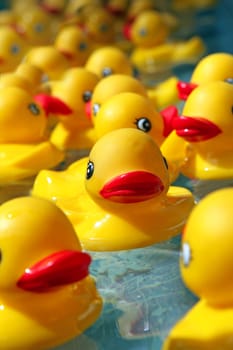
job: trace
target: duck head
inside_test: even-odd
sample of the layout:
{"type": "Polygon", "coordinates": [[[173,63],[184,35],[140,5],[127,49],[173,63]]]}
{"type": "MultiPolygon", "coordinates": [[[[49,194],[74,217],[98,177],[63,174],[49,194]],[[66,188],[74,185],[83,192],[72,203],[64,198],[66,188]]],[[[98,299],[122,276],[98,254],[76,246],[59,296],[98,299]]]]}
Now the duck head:
{"type": "Polygon", "coordinates": [[[130,128],[125,128],[109,132],[98,140],[91,150],[87,166],[86,179],[85,185],[87,190],[93,198],[101,201],[106,200],[111,203],[132,203],[143,202],[155,197],[162,198],[168,190],[169,182],[168,170],[164,159],[159,148],[150,136],[136,129],[130,128]]]}

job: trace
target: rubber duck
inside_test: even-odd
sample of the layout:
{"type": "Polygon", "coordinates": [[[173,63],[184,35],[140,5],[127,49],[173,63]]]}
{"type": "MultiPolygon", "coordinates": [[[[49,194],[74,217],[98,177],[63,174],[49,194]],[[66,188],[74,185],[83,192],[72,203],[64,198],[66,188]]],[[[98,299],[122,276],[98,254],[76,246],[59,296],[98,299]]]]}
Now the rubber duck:
{"type": "Polygon", "coordinates": [[[156,110],[152,101],[146,96],[144,96],[135,92],[123,92],[116,94],[109,98],[103,103],[100,109],[95,105],[93,106],[94,114],[93,112],[94,127],[97,139],[98,139],[107,133],[115,129],[124,128],[136,128],[150,135],[159,146],[161,145],[171,130],[169,120],[165,118],[162,114],[156,110]]]}
{"type": "MultiPolygon", "coordinates": [[[[59,118],[59,122],[56,125],[51,134],[50,141],[58,148],[63,150],[72,149],[80,150],[83,149],[89,149],[95,141],[95,134],[92,123],[86,116],[86,104],[90,101],[93,90],[100,78],[94,73],[89,71],[83,67],[69,68],[63,76],[62,79],[56,81],[51,84],[51,95],[66,105],[70,111],[69,115],[65,116],[61,115],[55,115],[59,118]]],[[[48,95],[48,100],[51,98],[48,95]]],[[[45,99],[45,104],[47,103],[45,99]]]]}
{"type": "Polygon", "coordinates": [[[69,168],[62,171],[41,171],[36,177],[32,190],[32,195],[44,197],[51,200],[66,213],[79,235],[80,241],[85,249],[96,251],[109,251],[138,248],[150,245],[176,235],[181,231],[187,216],[194,204],[193,197],[190,191],[181,187],[169,187],[169,175],[166,163],[158,146],[149,135],[133,128],[122,128],[108,133],[98,140],[91,149],[89,156],[73,163],[69,168]]]}
{"type": "Polygon", "coordinates": [[[31,48],[26,54],[24,58],[24,63],[30,64],[40,69],[43,73],[42,79],[44,82],[61,78],[64,72],[70,67],[68,59],[53,45],[47,45],[43,46],[36,46],[31,48]]]}
{"type": "Polygon", "coordinates": [[[134,76],[134,69],[132,64],[130,60],[126,54],[123,50],[117,47],[111,46],[104,46],[94,50],[90,55],[84,67],[88,70],[95,73],[101,78],[114,74],[124,74],[134,76]]]}
{"type": "Polygon", "coordinates": [[[169,35],[169,27],[167,23],[158,11],[152,10],[147,11],[144,11],[137,16],[128,28],[126,34],[131,41],[133,42],[134,48],[130,56],[130,59],[133,65],[141,72],[150,72],[157,71],[163,67],[171,67],[175,65],[186,64],[191,64],[195,63],[202,57],[206,50],[205,44],[201,38],[196,35],[185,41],[178,41],[176,42],[168,41],[169,35]]]}
{"type": "Polygon", "coordinates": [[[10,72],[16,68],[23,58],[29,47],[29,46],[24,37],[15,30],[9,26],[0,26],[0,35],[1,39],[0,52],[0,73],[10,72]]]}
{"type": "Polygon", "coordinates": [[[219,350],[223,349],[232,350],[232,341],[233,326],[232,322],[233,314],[233,285],[231,276],[233,271],[232,247],[233,239],[232,231],[233,231],[232,219],[233,211],[233,188],[230,187],[215,191],[208,195],[199,202],[188,217],[182,237],[182,249],[180,262],[181,274],[184,282],[189,289],[201,299],[191,309],[173,328],[165,341],[163,350],[173,350],[188,349],[199,350],[212,349],[219,350]]]}
{"type": "Polygon", "coordinates": [[[50,201],[40,198],[27,197],[15,198],[6,202],[0,206],[0,219],[2,224],[0,229],[1,245],[1,271],[0,298],[2,306],[0,320],[1,329],[0,342],[0,347],[7,350],[20,349],[30,350],[35,349],[47,349],[62,344],[80,334],[98,319],[102,308],[102,300],[96,289],[95,284],[88,270],[91,260],[90,255],[82,251],[81,246],[73,227],[62,211],[50,201]]]}
{"type": "Polygon", "coordinates": [[[233,55],[229,53],[223,52],[218,52],[207,55],[200,60],[193,71],[189,82],[182,81],[178,81],[177,86],[178,90],[179,98],[183,100],[186,100],[188,96],[198,85],[203,84],[210,82],[219,80],[226,81],[232,81],[233,77],[233,55]]]}
{"type": "Polygon", "coordinates": [[[86,62],[90,54],[93,50],[92,46],[93,46],[91,41],[89,37],[85,31],[81,28],[76,25],[66,25],[59,30],[55,38],[54,42],[54,46],[67,58],[69,62],[71,67],[83,66],[86,62]]]}
{"type": "Polygon", "coordinates": [[[95,120],[98,113],[101,107],[101,105],[111,97],[119,93],[124,92],[134,92],[146,97],[147,93],[145,86],[137,79],[132,76],[124,74],[114,74],[106,77],[98,82],[94,88],[90,102],[90,107],[87,111],[92,120],[93,124],[95,124],[95,120]]]}
{"type": "Polygon", "coordinates": [[[1,131],[0,138],[0,156],[1,160],[0,169],[0,181],[1,185],[23,179],[37,174],[37,172],[43,168],[51,168],[57,165],[63,160],[64,156],[63,152],[59,150],[45,137],[45,133],[47,122],[46,117],[46,113],[35,101],[32,95],[25,90],[18,87],[7,87],[0,90],[0,103],[1,107],[0,118],[0,127],[1,131]]]}
{"type": "Polygon", "coordinates": [[[233,86],[231,83],[219,81],[203,84],[193,90],[186,101],[181,115],[173,119],[172,123],[177,136],[183,140],[183,148],[182,153],[185,155],[182,158],[181,172],[186,176],[193,179],[209,180],[220,179],[230,179],[233,175],[233,163],[232,154],[233,148],[232,141],[233,125],[232,116],[233,94],[233,86]]]}
{"type": "Polygon", "coordinates": [[[58,23],[53,16],[49,13],[43,10],[39,5],[35,4],[31,4],[27,10],[22,12],[18,14],[18,24],[21,30],[30,46],[35,46],[50,45],[52,44],[59,27],[58,23]]]}
{"type": "Polygon", "coordinates": [[[27,80],[33,88],[33,90],[35,90],[36,91],[41,89],[43,84],[43,71],[38,67],[32,64],[23,61],[17,66],[14,72],[17,76],[22,77],[22,78],[27,80]]]}

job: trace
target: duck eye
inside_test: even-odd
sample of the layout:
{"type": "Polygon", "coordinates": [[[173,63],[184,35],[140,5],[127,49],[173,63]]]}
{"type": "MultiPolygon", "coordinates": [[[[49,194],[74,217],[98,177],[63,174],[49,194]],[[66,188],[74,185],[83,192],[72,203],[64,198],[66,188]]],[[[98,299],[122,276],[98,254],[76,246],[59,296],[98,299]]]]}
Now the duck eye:
{"type": "Polygon", "coordinates": [[[142,118],[136,119],[136,122],[135,123],[138,129],[144,131],[144,132],[148,132],[150,131],[152,126],[150,120],[148,118],[144,117],[142,118]]]}
{"type": "Polygon", "coordinates": [[[93,109],[93,115],[96,116],[100,109],[100,104],[95,103],[93,106],[92,111],[93,109]]]}
{"type": "Polygon", "coordinates": [[[224,80],[226,82],[230,84],[233,84],[233,78],[228,78],[224,80]]]}
{"type": "Polygon", "coordinates": [[[13,44],[10,48],[11,53],[14,54],[18,54],[20,51],[20,46],[16,44],[13,44]]]}
{"type": "Polygon", "coordinates": [[[28,106],[28,107],[32,114],[37,115],[41,114],[40,113],[40,110],[38,106],[34,103],[30,103],[28,106]]]}
{"type": "Polygon", "coordinates": [[[83,94],[83,98],[84,102],[89,102],[92,96],[92,92],[90,91],[85,91],[83,94]]]}
{"type": "Polygon", "coordinates": [[[78,47],[79,51],[85,51],[87,48],[87,44],[85,42],[81,42],[78,47]]]}
{"type": "Polygon", "coordinates": [[[105,77],[110,75],[114,73],[113,72],[111,68],[107,67],[103,69],[102,72],[102,76],[105,77]]]}
{"type": "Polygon", "coordinates": [[[44,27],[43,24],[39,23],[35,24],[34,28],[35,32],[36,32],[40,33],[44,31],[44,27]]]}
{"type": "Polygon", "coordinates": [[[164,162],[167,169],[168,169],[168,165],[167,161],[165,157],[163,157],[164,162]]]}
{"type": "Polygon", "coordinates": [[[144,28],[143,28],[139,31],[139,35],[143,37],[147,35],[147,30],[144,28]]]}
{"type": "Polygon", "coordinates": [[[2,261],[2,251],[0,249],[0,264],[2,261]]]}
{"type": "Polygon", "coordinates": [[[183,243],[182,246],[182,250],[180,254],[180,256],[182,260],[184,266],[187,267],[189,266],[192,258],[191,253],[190,245],[187,243],[183,243]]]}
{"type": "Polygon", "coordinates": [[[86,178],[87,180],[91,178],[94,172],[94,163],[92,161],[88,161],[86,174],[86,178]]]}
{"type": "Polygon", "coordinates": [[[106,23],[102,23],[99,28],[100,32],[105,33],[109,30],[109,25],[106,23]]]}

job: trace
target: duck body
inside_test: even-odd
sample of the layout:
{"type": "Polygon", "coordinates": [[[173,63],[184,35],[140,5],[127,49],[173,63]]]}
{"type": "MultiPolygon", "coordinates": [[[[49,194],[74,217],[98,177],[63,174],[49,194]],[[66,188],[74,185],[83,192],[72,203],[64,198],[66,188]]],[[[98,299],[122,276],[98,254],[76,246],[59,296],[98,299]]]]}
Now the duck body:
{"type": "Polygon", "coordinates": [[[187,287],[200,299],[188,313],[181,318],[173,328],[165,341],[163,350],[167,350],[190,349],[195,350],[214,349],[218,350],[223,349],[232,349],[232,343],[233,326],[231,321],[233,316],[232,281],[230,277],[232,275],[233,261],[231,252],[232,234],[232,221],[233,187],[227,187],[225,188],[216,190],[209,194],[201,200],[191,212],[187,220],[185,228],[182,237],[182,249],[180,257],[180,267],[182,279],[187,287]],[[208,251],[208,258],[206,259],[207,249],[208,251]]]}
{"type": "Polygon", "coordinates": [[[95,288],[94,282],[88,273],[88,267],[91,261],[89,256],[81,251],[81,246],[71,224],[62,211],[52,203],[44,199],[28,197],[19,197],[6,202],[0,206],[0,219],[6,224],[1,226],[0,232],[2,245],[1,251],[5,258],[1,263],[1,272],[2,282],[0,288],[0,299],[2,307],[0,317],[1,332],[0,337],[0,345],[2,349],[11,350],[18,350],[47,349],[63,343],[78,335],[98,318],[102,305],[102,301],[95,288]],[[77,273],[72,270],[72,264],[77,273]],[[14,244],[10,244],[13,238],[14,244]]]}
{"type": "Polygon", "coordinates": [[[186,215],[194,204],[192,195],[187,189],[176,187],[169,187],[169,175],[159,148],[150,136],[132,128],[125,128],[110,132],[97,141],[90,152],[90,157],[76,162],[63,172],[41,171],[35,180],[32,192],[33,196],[42,196],[54,201],[68,216],[79,234],[80,239],[85,249],[98,251],[128,249],[146,246],[168,238],[179,233],[185,221],[186,215]],[[87,179],[92,170],[92,163],[95,164],[96,172],[100,174],[87,179]],[[69,188],[59,189],[61,183],[66,184],[69,188]],[[103,149],[105,149],[105,157],[99,157],[103,149]],[[149,156],[145,161],[145,154],[149,156]],[[116,140],[121,140],[120,145],[116,140]]]}

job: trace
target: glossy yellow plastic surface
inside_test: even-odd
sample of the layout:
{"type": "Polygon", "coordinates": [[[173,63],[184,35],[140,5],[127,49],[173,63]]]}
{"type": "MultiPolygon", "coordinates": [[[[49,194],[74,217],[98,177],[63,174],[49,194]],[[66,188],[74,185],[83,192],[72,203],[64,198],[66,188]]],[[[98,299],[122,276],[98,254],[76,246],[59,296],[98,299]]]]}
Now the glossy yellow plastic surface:
{"type": "Polygon", "coordinates": [[[29,46],[25,39],[13,29],[9,26],[3,24],[0,28],[1,45],[0,46],[0,73],[9,72],[15,69],[22,59],[27,51],[29,46]]]}
{"type": "Polygon", "coordinates": [[[190,211],[194,204],[193,196],[187,189],[180,187],[169,187],[169,175],[166,165],[159,148],[150,136],[136,129],[130,128],[125,128],[109,132],[95,143],[90,153],[89,159],[83,159],[72,164],[68,169],[59,172],[53,171],[41,171],[36,178],[31,195],[44,197],[54,201],[67,215],[73,224],[85,249],[100,251],[109,251],[136,248],[146,246],[167,239],[180,232],[190,211]]]}
{"type": "Polygon", "coordinates": [[[91,99],[92,92],[99,81],[99,77],[94,73],[89,71],[86,68],[80,67],[68,69],[61,79],[51,84],[51,95],[61,100],[71,108],[72,113],[64,117],[60,116],[60,120],[54,129],[51,135],[51,142],[59,148],[64,150],[69,149],[74,149],[78,150],[83,149],[88,149],[92,146],[96,139],[92,123],[86,114],[86,105],[91,99]]]}
{"type": "MultiPolygon", "coordinates": [[[[209,133],[208,128],[203,130],[198,126],[194,128],[200,136],[200,140],[195,141],[191,139],[186,145],[185,158],[181,170],[183,174],[191,178],[206,179],[228,179],[233,177],[233,159],[232,155],[233,147],[232,139],[233,129],[232,111],[233,97],[233,85],[226,82],[217,81],[201,85],[192,92],[185,103],[182,115],[187,117],[188,122],[190,117],[197,121],[201,119],[211,123],[211,127],[218,128],[220,133],[207,139],[202,139],[203,135],[209,133]]],[[[193,128],[189,124],[190,131],[193,128]]]]}
{"type": "Polygon", "coordinates": [[[116,129],[123,128],[136,128],[150,135],[158,145],[161,145],[165,138],[163,135],[164,129],[164,125],[162,115],[156,110],[152,101],[147,97],[134,92],[122,92],[111,97],[106,101],[105,101],[94,118],[94,127],[97,139],[98,139],[107,133],[116,129]]]}
{"type": "Polygon", "coordinates": [[[49,141],[45,139],[45,133],[47,122],[45,113],[33,100],[32,96],[24,90],[17,87],[7,87],[0,90],[0,103],[1,107],[0,116],[0,127],[1,131],[0,138],[0,156],[1,160],[0,169],[0,183],[3,184],[35,175],[41,169],[53,167],[63,160],[64,156],[63,152],[59,151],[49,141]]]}
{"type": "Polygon", "coordinates": [[[86,69],[97,74],[101,78],[113,74],[125,74],[133,76],[133,66],[129,58],[122,49],[113,46],[102,46],[104,47],[98,48],[91,53],[85,65],[86,69]]]}
{"type": "Polygon", "coordinates": [[[211,193],[201,200],[191,213],[187,221],[182,239],[181,272],[184,282],[201,300],[173,327],[164,345],[163,350],[203,350],[209,349],[223,350],[232,350],[233,318],[233,281],[231,277],[233,270],[232,245],[233,241],[233,226],[232,222],[233,208],[233,188],[225,188],[211,193]]]}
{"type": "Polygon", "coordinates": [[[63,268],[55,257],[62,257],[65,251],[66,257],[78,256],[82,259],[81,247],[72,225],[62,211],[49,201],[43,199],[28,197],[20,197],[4,203],[0,207],[1,265],[0,300],[1,304],[0,323],[1,330],[0,337],[0,348],[6,350],[31,350],[36,349],[41,350],[49,349],[65,342],[81,333],[97,319],[102,309],[102,301],[96,289],[94,281],[87,271],[83,278],[77,278],[72,282],[68,282],[64,276],[69,274],[69,260],[63,259],[63,268]],[[35,266],[44,259],[51,261],[39,271],[35,266]],[[28,287],[24,280],[25,276],[33,283],[28,287]],[[40,290],[43,285],[46,289],[40,290]]]}

